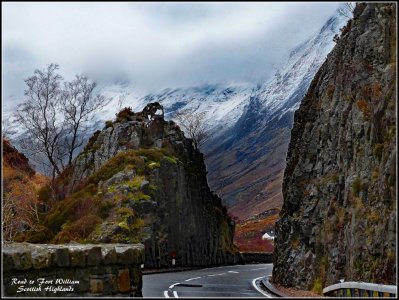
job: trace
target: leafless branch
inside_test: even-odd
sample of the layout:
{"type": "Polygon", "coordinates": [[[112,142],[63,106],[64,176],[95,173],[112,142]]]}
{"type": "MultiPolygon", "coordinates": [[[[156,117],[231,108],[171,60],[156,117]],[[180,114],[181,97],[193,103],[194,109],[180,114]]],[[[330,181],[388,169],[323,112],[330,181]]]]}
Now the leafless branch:
{"type": "Polygon", "coordinates": [[[85,126],[90,120],[92,120],[96,112],[104,108],[111,100],[99,94],[94,94],[94,91],[96,84],[83,75],[76,75],[75,80],[65,83],[61,99],[61,107],[64,117],[67,133],[65,141],[68,146],[68,160],[67,164],[70,165],[72,162],[74,152],[84,143],[82,133],[84,132],[85,126]]]}
{"type": "Polygon", "coordinates": [[[57,117],[57,112],[59,104],[59,97],[61,92],[60,85],[62,78],[57,72],[58,68],[58,64],[51,64],[44,70],[35,70],[34,75],[25,80],[27,87],[25,91],[26,101],[18,106],[16,116],[18,121],[26,131],[30,139],[31,143],[26,143],[27,150],[39,151],[45,154],[53,169],[53,174],[61,174],[61,169],[54,156],[59,146],[59,140],[62,127],[57,117]]]}
{"type": "Polygon", "coordinates": [[[186,133],[188,137],[192,139],[194,147],[199,150],[210,137],[209,131],[205,128],[205,122],[206,112],[197,112],[193,109],[185,109],[175,113],[174,117],[186,133]]]}
{"type": "Polygon", "coordinates": [[[26,136],[21,143],[24,150],[38,157],[45,157],[48,163],[42,162],[44,166],[51,166],[50,172],[54,181],[55,176],[59,175],[66,166],[71,164],[74,157],[75,150],[82,146],[84,142],[83,134],[87,127],[87,123],[92,120],[96,112],[108,104],[110,100],[99,94],[94,93],[96,84],[83,75],[78,75],[70,82],[62,82],[62,77],[56,72],[59,68],[57,64],[49,64],[45,70],[35,70],[34,75],[26,79],[25,102],[18,106],[16,116],[17,120],[25,130],[26,136]]]}

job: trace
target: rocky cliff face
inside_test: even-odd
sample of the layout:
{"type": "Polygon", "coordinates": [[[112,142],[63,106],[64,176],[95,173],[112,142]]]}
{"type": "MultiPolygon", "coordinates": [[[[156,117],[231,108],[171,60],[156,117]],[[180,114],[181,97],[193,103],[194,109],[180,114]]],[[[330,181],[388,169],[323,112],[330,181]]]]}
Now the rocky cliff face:
{"type": "Polygon", "coordinates": [[[186,139],[177,125],[173,121],[166,122],[163,117],[163,107],[158,104],[149,104],[142,112],[134,113],[129,109],[122,110],[115,121],[106,123],[106,128],[95,133],[83,151],[76,159],[72,168],[66,171],[58,180],[60,187],[58,193],[61,197],[65,197],[50,213],[45,221],[53,236],[52,241],[57,243],[71,241],[103,243],[129,243],[142,242],[145,246],[145,267],[164,267],[171,266],[172,258],[176,258],[176,266],[202,266],[225,263],[234,259],[232,244],[234,225],[221,204],[221,199],[211,192],[207,184],[205,167],[202,154],[194,148],[190,140],[186,139]]]}
{"type": "Polygon", "coordinates": [[[395,93],[396,77],[396,4],[357,4],[353,18],[343,30],[337,44],[316,75],[295,116],[288,152],[283,185],[284,202],[276,228],[273,279],[282,285],[313,289],[320,292],[322,287],[335,283],[340,279],[392,284],[396,282],[396,168],[396,128],[395,113],[396,97],[395,93]]]}

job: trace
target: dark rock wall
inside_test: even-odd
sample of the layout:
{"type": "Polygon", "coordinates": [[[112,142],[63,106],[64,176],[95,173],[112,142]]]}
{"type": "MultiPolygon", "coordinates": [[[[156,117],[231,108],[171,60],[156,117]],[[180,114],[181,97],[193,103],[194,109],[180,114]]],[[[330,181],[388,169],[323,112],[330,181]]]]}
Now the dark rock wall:
{"type": "Polygon", "coordinates": [[[396,100],[396,4],[384,4],[371,3],[357,5],[353,18],[342,31],[340,39],[316,75],[295,116],[287,157],[283,186],[284,204],[276,228],[273,279],[282,285],[321,291],[320,287],[336,283],[340,279],[392,284],[396,282],[396,124],[395,116],[396,100]]]}
{"type": "Polygon", "coordinates": [[[158,207],[150,213],[155,214],[155,221],[153,225],[153,235],[145,244],[147,250],[146,254],[146,267],[166,267],[171,265],[172,252],[176,254],[176,265],[183,266],[202,266],[227,263],[232,260],[231,254],[234,225],[230,219],[226,217],[226,209],[222,207],[220,198],[212,193],[204,180],[205,174],[190,172],[183,164],[170,162],[164,159],[150,181],[158,188],[154,199],[158,207]]]}

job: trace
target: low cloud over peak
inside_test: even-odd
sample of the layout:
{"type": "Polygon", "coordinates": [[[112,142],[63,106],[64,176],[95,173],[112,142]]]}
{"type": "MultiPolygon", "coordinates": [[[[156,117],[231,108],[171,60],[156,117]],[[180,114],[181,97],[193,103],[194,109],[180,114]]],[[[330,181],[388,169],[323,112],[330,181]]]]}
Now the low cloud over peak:
{"type": "Polygon", "coordinates": [[[24,84],[23,79],[31,75],[36,68],[43,68],[53,61],[60,65],[62,74],[68,79],[76,73],[86,73],[100,82],[104,82],[123,77],[138,87],[150,91],[158,90],[165,87],[186,86],[204,82],[248,81],[253,82],[266,78],[274,72],[273,67],[296,45],[317,31],[335,10],[340,3],[267,3],[113,3],[109,2],[87,3],[70,2],[52,3],[2,3],[3,32],[3,99],[19,99],[23,94],[24,84]]]}

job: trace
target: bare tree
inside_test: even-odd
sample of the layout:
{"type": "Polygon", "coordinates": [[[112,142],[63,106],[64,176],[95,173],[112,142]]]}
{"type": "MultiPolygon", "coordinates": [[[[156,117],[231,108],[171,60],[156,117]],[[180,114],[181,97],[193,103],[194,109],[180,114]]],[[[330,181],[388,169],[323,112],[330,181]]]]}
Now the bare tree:
{"type": "Polygon", "coordinates": [[[100,110],[109,103],[111,99],[107,99],[103,95],[95,94],[93,92],[97,84],[91,81],[87,77],[80,75],[76,75],[75,80],[65,83],[61,99],[61,107],[64,117],[66,131],[65,134],[65,141],[67,148],[67,165],[71,165],[73,157],[74,151],[78,148],[82,146],[84,142],[83,133],[87,128],[88,122],[92,120],[95,112],[100,110]]]}
{"type": "Polygon", "coordinates": [[[24,149],[34,154],[43,154],[47,159],[52,170],[53,180],[57,174],[61,173],[62,169],[57,158],[62,151],[60,143],[63,131],[62,124],[57,113],[59,107],[61,91],[60,86],[62,78],[57,72],[58,68],[58,64],[51,64],[44,70],[35,70],[34,75],[25,80],[27,87],[25,91],[26,101],[18,106],[16,116],[18,121],[26,131],[26,136],[21,144],[24,149]]]}
{"type": "Polygon", "coordinates": [[[18,121],[25,130],[25,135],[21,142],[22,149],[28,152],[30,157],[50,171],[53,179],[62,172],[65,167],[71,164],[75,150],[82,146],[84,139],[83,133],[87,128],[88,122],[93,118],[95,113],[108,104],[110,100],[99,94],[94,93],[96,84],[80,74],[72,81],[63,83],[62,78],[57,72],[59,68],[57,64],[51,64],[44,70],[35,70],[34,75],[25,80],[27,87],[25,91],[26,101],[18,106],[16,115],[18,121]]]}
{"type": "Polygon", "coordinates": [[[343,16],[349,19],[351,19],[353,15],[353,12],[355,7],[355,3],[353,2],[346,2],[346,3],[340,6],[338,10],[338,13],[343,16]]]}
{"type": "Polygon", "coordinates": [[[184,109],[175,113],[174,117],[186,133],[188,137],[192,139],[194,147],[199,150],[203,144],[209,139],[210,135],[208,131],[205,126],[205,120],[206,112],[195,112],[195,109],[187,108],[189,109],[184,109]]]}

